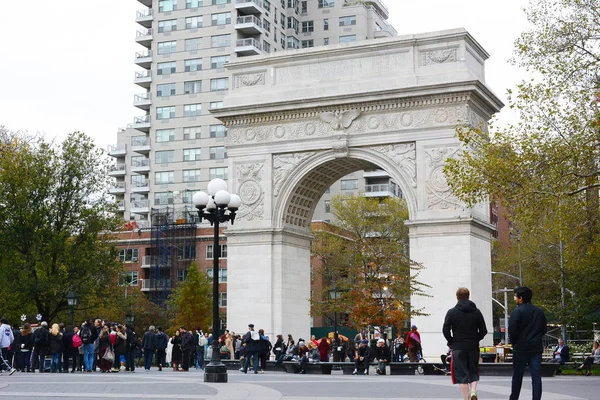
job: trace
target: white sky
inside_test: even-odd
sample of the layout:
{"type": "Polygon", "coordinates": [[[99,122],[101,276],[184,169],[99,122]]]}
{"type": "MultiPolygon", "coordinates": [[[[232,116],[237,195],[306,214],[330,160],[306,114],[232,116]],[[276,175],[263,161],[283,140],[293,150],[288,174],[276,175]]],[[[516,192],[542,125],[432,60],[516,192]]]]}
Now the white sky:
{"type": "MultiPolygon", "coordinates": [[[[135,31],[143,28],[135,23],[135,11],[144,8],[137,0],[67,0],[51,1],[43,0],[13,1],[3,0],[0,12],[0,124],[14,130],[25,130],[44,133],[47,137],[62,140],[66,134],[76,130],[85,132],[93,137],[99,147],[105,148],[109,144],[116,143],[116,131],[144,112],[133,107],[133,94],[144,90],[133,84],[134,71],[138,70],[133,61],[135,52],[144,49],[135,43],[135,31]]],[[[486,80],[489,87],[505,102],[507,89],[516,85],[524,74],[508,64],[514,41],[526,27],[525,15],[520,9],[527,4],[527,0],[486,1],[477,0],[384,0],[390,12],[390,22],[401,35],[461,27],[466,28],[491,56],[486,63],[486,80]]],[[[506,120],[505,110],[499,115],[506,120]]]]}

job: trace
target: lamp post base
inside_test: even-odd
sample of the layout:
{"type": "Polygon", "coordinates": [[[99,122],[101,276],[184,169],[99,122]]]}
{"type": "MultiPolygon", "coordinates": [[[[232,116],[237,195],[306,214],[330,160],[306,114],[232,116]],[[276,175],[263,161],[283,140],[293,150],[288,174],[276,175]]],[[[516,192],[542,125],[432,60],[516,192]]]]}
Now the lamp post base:
{"type": "Polygon", "coordinates": [[[204,382],[215,383],[226,383],[228,380],[227,367],[221,363],[214,365],[211,363],[206,365],[205,369],[204,378],[204,382]]]}

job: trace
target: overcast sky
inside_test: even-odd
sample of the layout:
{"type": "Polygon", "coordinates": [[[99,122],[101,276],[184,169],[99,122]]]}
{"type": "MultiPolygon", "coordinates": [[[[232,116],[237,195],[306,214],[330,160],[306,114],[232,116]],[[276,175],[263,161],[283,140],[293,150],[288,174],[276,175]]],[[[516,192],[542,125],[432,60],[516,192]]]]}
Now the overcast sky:
{"type": "MultiPolygon", "coordinates": [[[[41,0],[15,1],[3,0],[0,15],[0,89],[0,124],[14,130],[25,130],[44,133],[47,137],[62,140],[68,133],[76,130],[83,131],[94,137],[97,145],[103,148],[115,142],[117,129],[131,122],[133,117],[144,113],[132,106],[133,94],[144,90],[132,84],[136,67],[133,62],[135,51],[144,49],[134,42],[135,31],[142,28],[135,23],[135,11],[145,7],[136,0],[65,0],[53,1],[41,0]]],[[[491,56],[486,63],[486,80],[489,87],[505,102],[507,89],[516,85],[521,80],[522,72],[508,64],[514,41],[527,26],[521,7],[526,6],[527,0],[486,1],[476,0],[384,0],[390,12],[389,22],[395,27],[399,35],[462,27],[466,28],[491,56]]]]}

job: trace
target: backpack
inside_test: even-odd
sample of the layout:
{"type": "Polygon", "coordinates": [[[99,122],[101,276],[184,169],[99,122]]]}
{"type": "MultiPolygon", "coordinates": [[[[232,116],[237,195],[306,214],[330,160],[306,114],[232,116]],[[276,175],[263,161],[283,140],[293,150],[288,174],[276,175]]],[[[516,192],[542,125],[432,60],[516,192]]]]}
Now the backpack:
{"type": "Polygon", "coordinates": [[[34,344],[38,346],[45,346],[47,343],[47,337],[46,332],[44,328],[38,328],[34,333],[34,344]]]}
{"type": "Polygon", "coordinates": [[[260,340],[260,336],[258,332],[253,330],[254,331],[250,331],[251,335],[251,340],[255,341],[259,341],[260,340]]]}
{"type": "Polygon", "coordinates": [[[198,342],[198,346],[205,347],[207,343],[207,340],[205,336],[203,335],[199,335],[198,342]]]}
{"type": "Polygon", "coordinates": [[[79,348],[83,343],[81,338],[76,334],[74,334],[72,338],[72,346],[75,348],[79,348]]]}
{"type": "Polygon", "coordinates": [[[90,344],[91,342],[91,338],[92,334],[90,328],[86,326],[83,326],[80,332],[80,337],[83,345],[84,344],[90,344]]]}

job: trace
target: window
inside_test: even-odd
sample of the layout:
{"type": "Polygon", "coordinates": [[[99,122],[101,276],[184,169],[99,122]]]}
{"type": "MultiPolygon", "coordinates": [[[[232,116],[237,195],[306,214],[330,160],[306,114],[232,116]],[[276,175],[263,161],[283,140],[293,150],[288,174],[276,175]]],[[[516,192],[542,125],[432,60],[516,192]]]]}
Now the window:
{"type": "Polygon", "coordinates": [[[330,213],[331,211],[330,206],[330,202],[329,200],[325,200],[324,203],[324,209],[325,213],[330,213]]]}
{"type": "Polygon", "coordinates": [[[185,51],[192,51],[199,50],[201,47],[201,38],[192,38],[190,39],[185,39],[185,45],[184,47],[185,51]]]}
{"type": "Polygon", "coordinates": [[[230,56],[226,55],[228,56],[217,56],[211,57],[211,68],[214,69],[220,69],[224,68],[225,64],[229,61],[230,57],[230,56]]]}
{"type": "MultiPolygon", "coordinates": [[[[131,166],[135,167],[139,167],[148,166],[149,164],[148,159],[144,156],[132,156],[130,160],[131,166]]],[[[137,193],[134,193],[131,197],[132,202],[133,201],[140,200],[144,200],[143,196],[137,193]],[[134,198],[135,196],[133,195],[137,195],[141,197],[143,198],[134,198]]]]}
{"type": "Polygon", "coordinates": [[[192,260],[196,259],[196,249],[195,245],[186,245],[181,248],[177,248],[177,259],[180,260],[192,260]]]}
{"type": "Polygon", "coordinates": [[[264,0],[263,3],[263,7],[266,11],[270,11],[271,7],[271,5],[269,1],[268,0],[264,0]]]}
{"type": "Polygon", "coordinates": [[[154,194],[154,204],[157,205],[166,205],[173,204],[173,196],[172,192],[158,192],[154,194]]]}
{"type": "Polygon", "coordinates": [[[231,23],[231,12],[223,12],[225,13],[212,14],[212,26],[221,25],[226,25],[231,23]]]}
{"type": "Polygon", "coordinates": [[[184,105],[184,117],[191,117],[200,116],[201,112],[201,104],[197,103],[198,104],[190,104],[184,105]]]}
{"type": "Polygon", "coordinates": [[[216,147],[210,147],[209,150],[210,155],[210,159],[223,159],[227,158],[227,154],[226,150],[224,146],[220,146],[216,147]]]}
{"type": "Polygon", "coordinates": [[[334,7],[335,5],[335,1],[333,0],[318,0],[318,8],[327,8],[334,7]]]}
{"type": "Polygon", "coordinates": [[[217,91],[228,90],[228,78],[218,78],[214,79],[211,79],[211,91],[217,91]]]}
{"type": "Polygon", "coordinates": [[[201,171],[200,169],[196,169],[192,170],[183,170],[183,182],[198,182],[200,181],[200,177],[201,171]]]}
{"type": "Polygon", "coordinates": [[[187,270],[181,269],[177,269],[176,272],[176,277],[177,281],[183,282],[187,276],[187,270]]]}
{"type": "Polygon", "coordinates": [[[212,5],[216,5],[229,4],[231,3],[231,0],[212,0],[212,5]]]}
{"type": "Polygon", "coordinates": [[[138,286],[139,282],[139,275],[138,271],[127,271],[126,273],[120,274],[118,284],[120,286],[138,286]]]}
{"type": "Polygon", "coordinates": [[[285,49],[286,48],[286,44],[287,40],[286,36],[282,33],[281,36],[280,41],[281,47],[285,49]]]}
{"type": "Polygon", "coordinates": [[[202,7],[203,5],[203,0],[186,0],[186,7],[187,9],[194,8],[202,7]]]}
{"type": "Polygon", "coordinates": [[[227,133],[226,127],[223,125],[211,125],[210,128],[210,137],[213,138],[221,138],[226,136],[226,131],[227,133]]]}
{"type": "Polygon", "coordinates": [[[350,180],[342,180],[341,183],[341,190],[354,190],[358,189],[358,181],[357,179],[354,179],[350,180]]]}
{"type": "Polygon", "coordinates": [[[227,292],[219,292],[219,307],[227,307],[227,292]]]}
{"type": "Polygon", "coordinates": [[[328,19],[324,19],[324,23],[323,28],[325,31],[329,30],[329,23],[328,19]]]}
{"type": "Polygon", "coordinates": [[[289,29],[293,29],[297,31],[299,26],[299,21],[296,19],[292,17],[288,17],[287,22],[287,28],[289,29]]]}
{"type": "Polygon", "coordinates": [[[309,2],[305,1],[301,1],[301,13],[307,13],[307,3],[309,2]]]}
{"type": "Polygon", "coordinates": [[[131,178],[131,182],[133,187],[141,187],[148,186],[148,184],[144,176],[142,175],[132,175],[131,178]]]}
{"type": "Polygon", "coordinates": [[[223,101],[213,101],[215,102],[210,102],[209,108],[212,109],[214,109],[223,108],[224,104],[223,101]]]}
{"type": "MultiPolygon", "coordinates": [[[[206,259],[209,260],[209,259],[213,259],[213,245],[209,243],[206,247],[206,259]]],[[[227,244],[220,244],[220,253],[219,258],[227,258],[227,244]]],[[[208,270],[207,268],[207,272],[208,274],[208,270]]],[[[212,276],[212,275],[213,274],[209,275],[212,276]]]]}
{"type": "Polygon", "coordinates": [[[162,75],[174,73],[176,72],[176,62],[166,62],[164,63],[158,63],[157,66],[157,73],[158,75],[162,75]]]}
{"type": "Polygon", "coordinates": [[[202,28],[202,16],[195,16],[193,17],[186,17],[185,22],[186,29],[191,29],[202,28]]]}
{"type": "Polygon", "coordinates": [[[164,151],[156,151],[155,154],[155,163],[157,164],[161,164],[170,163],[174,162],[174,151],[172,150],[168,150],[164,151]]]}
{"type": "Polygon", "coordinates": [[[159,0],[158,4],[159,8],[159,12],[168,12],[173,11],[177,9],[177,1],[179,0],[159,0]]]}
{"type": "Polygon", "coordinates": [[[287,48],[297,49],[300,48],[300,44],[299,40],[295,37],[291,36],[288,36],[287,39],[287,48]]]}
{"type": "Polygon", "coordinates": [[[196,190],[192,190],[188,189],[182,192],[182,200],[184,204],[192,204],[193,202],[193,195],[198,191],[196,190]]]}
{"type": "Polygon", "coordinates": [[[194,148],[190,149],[184,149],[183,152],[183,161],[196,161],[201,159],[201,149],[199,148],[194,148]]]}
{"type": "Polygon", "coordinates": [[[324,38],[323,41],[323,45],[329,45],[329,38],[324,38]]]}
{"type": "Polygon", "coordinates": [[[131,249],[121,249],[119,254],[119,258],[121,262],[137,262],[139,259],[139,249],[135,248],[131,249]]]}
{"type": "MultiPolygon", "coordinates": [[[[223,268],[219,268],[218,271],[218,282],[221,283],[226,283],[227,281],[227,269],[223,268]]],[[[207,268],[206,272],[208,277],[212,279],[214,275],[213,272],[213,268],[207,268]]]]}
{"type": "Polygon", "coordinates": [[[198,126],[196,127],[192,127],[184,128],[184,140],[200,139],[201,135],[201,128],[202,127],[198,126]]]}
{"type": "Polygon", "coordinates": [[[302,31],[303,33],[314,32],[314,22],[312,21],[305,21],[303,22],[302,23],[302,31]]]}
{"type": "Polygon", "coordinates": [[[157,87],[157,96],[159,97],[175,95],[176,93],[176,84],[174,83],[169,83],[167,84],[158,84],[157,87]]]}
{"type": "Polygon", "coordinates": [[[228,168],[226,167],[217,167],[215,168],[210,168],[209,171],[209,179],[211,180],[217,178],[221,179],[226,180],[228,179],[227,174],[228,176],[228,168]]]}
{"type": "Polygon", "coordinates": [[[196,80],[198,81],[190,81],[184,82],[184,93],[186,94],[199,93],[201,92],[202,85],[202,81],[200,80],[196,80]]]}
{"type": "Polygon", "coordinates": [[[158,33],[169,32],[178,30],[177,29],[177,22],[176,18],[171,20],[167,20],[159,21],[158,24],[158,33]]]}
{"type": "Polygon", "coordinates": [[[158,120],[165,119],[174,118],[175,116],[175,106],[171,106],[167,107],[157,107],[156,111],[158,120]]]}
{"type": "Polygon", "coordinates": [[[302,48],[309,48],[314,47],[314,40],[303,40],[302,43],[302,48]]]}
{"type": "Polygon", "coordinates": [[[285,29],[286,27],[286,19],[287,19],[285,14],[283,13],[281,13],[281,25],[282,29],[285,29]]]}
{"type": "Polygon", "coordinates": [[[167,184],[174,183],[174,171],[165,171],[163,172],[156,172],[155,175],[155,184],[167,184]]]}
{"type": "Polygon", "coordinates": [[[156,142],[167,142],[175,140],[175,130],[173,129],[162,129],[160,130],[156,130],[156,142]]]}
{"type": "Polygon", "coordinates": [[[354,15],[350,16],[340,17],[339,20],[339,25],[340,27],[347,26],[356,25],[356,16],[354,15]]]}
{"type": "Polygon", "coordinates": [[[223,35],[216,35],[211,37],[211,47],[215,48],[216,47],[229,47],[231,44],[231,36],[230,34],[227,34],[223,35]]]}
{"type": "Polygon", "coordinates": [[[269,21],[265,18],[266,19],[263,19],[262,25],[265,30],[265,31],[270,32],[271,30],[271,25],[269,21]]]}
{"type": "Polygon", "coordinates": [[[185,72],[198,71],[202,70],[202,61],[201,57],[196,59],[191,59],[185,60],[184,64],[185,72]]]}
{"type": "Polygon", "coordinates": [[[344,36],[340,36],[339,39],[339,43],[348,43],[355,42],[356,40],[356,35],[348,35],[344,36]]]}
{"type": "Polygon", "coordinates": [[[170,41],[166,42],[159,42],[158,45],[158,54],[168,54],[172,53],[176,51],[176,41],[170,41]]]}
{"type": "Polygon", "coordinates": [[[329,194],[331,191],[331,187],[329,187],[325,190],[324,194],[329,194]]]}

